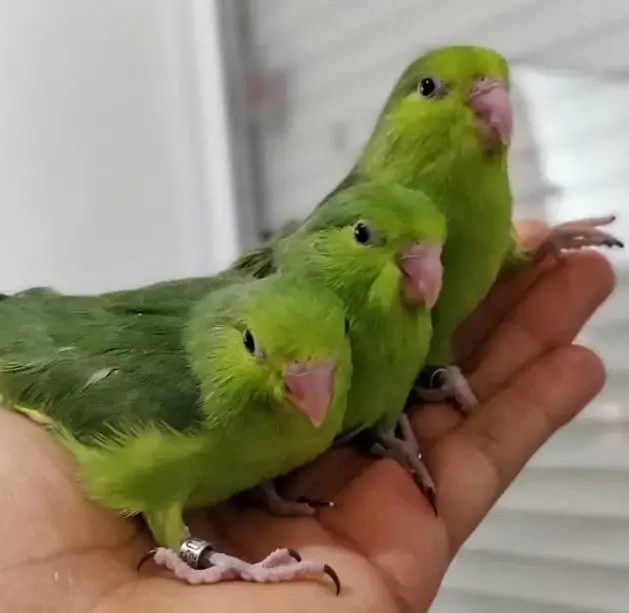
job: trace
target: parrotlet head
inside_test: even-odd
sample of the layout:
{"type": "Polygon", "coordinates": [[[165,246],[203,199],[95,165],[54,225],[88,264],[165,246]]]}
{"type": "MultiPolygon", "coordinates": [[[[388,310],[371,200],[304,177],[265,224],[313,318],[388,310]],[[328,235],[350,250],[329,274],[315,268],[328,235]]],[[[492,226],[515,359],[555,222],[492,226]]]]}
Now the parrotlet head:
{"type": "Polygon", "coordinates": [[[406,154],[410,157],[420,155],[422,164],[439,159],[449,154],[457,157],[507,151],[513,129],[513,116],[509,90],[510,80],[508,64],[505,58],[493,50],[476,46],[451,46],[432,50],[413,61],[405,70],[394,87],[379,118],[359,165],[372,174],[374,164],[381,165],[392,159],[391,152],[398,157],[406,154]]]}
{"type": "Polygon", "coordinates": [[[351,375],[351,360],[349,342],[347,336],[348,326],[342,304],[333,293],[312,288],[303,279],[277,274],[271,277],[246,283],[238,287],[215,291],[195,309],[188,336],[188,346],[193,366],[202,383],[206,404],[210,395],[231,410],[265,411],[269,418],[278,420],[278,432],[295,425],[318,427],[330,419],[339,421],[351,375]]]}
{"type": "Polygon", "coordinates": [[[337,193],[316,209],[298,232],[283,240],[278,249],[280,266],[298,265],[307,273],[322,281],[346,302],[376,301],[386,307],[399,300],[407,306],[420,306],[431,308],[438,299],[442,282],[441,249],[446,237],[446,220],[436,205],[421,192],[398,185],[373,181],[355,185],[337,193]]]}

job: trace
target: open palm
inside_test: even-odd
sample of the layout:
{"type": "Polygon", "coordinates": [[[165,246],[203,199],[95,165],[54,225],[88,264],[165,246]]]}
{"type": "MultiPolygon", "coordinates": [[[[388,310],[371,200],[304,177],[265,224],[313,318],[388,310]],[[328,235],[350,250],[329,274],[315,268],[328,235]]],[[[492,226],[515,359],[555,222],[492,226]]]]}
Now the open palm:
{"type": "MultiPolygon", "coordinates": [[[[337,507],[323,510],[314,518],[272,518],[255,509],[239,510],[228,504],[213,511],[211,521],[200,512],[188,522],[195,533],[234,553],[257,561],[276,547],[294,547],[305,556],[325,560],[337,570],[344,587],[339,597],[325,578],[274,585],[235,582],[206,586],[186,586],[148,564],[138,573],[134,566],[153,544],[139,522],[122,518],[84,500],[71,459],[43,430],[16,414],[0,410],[0,611],[101,613],[222,611],[288,613],[317,611],[426,612],[454,555],[532,454],[559,427],[566,423],[601,389],[605,374],[598,358],[588,350],[570,344],[584,322],[613,289],[614,277],[607,261],[595,252],[580,252],[532,271],[500,280],[487,300],[461,329],[456,343],[459,355],[484,406],[466,421],[449,405],[425,405],[412,418],[437,487],[438,519],[403,469],[389,460],[369,461],[344,448],[330,452],[287,484],[289,491],[334,500],[337,507]]],[[[537,223],[520,226],[522,240],[533,246],[547,230],[537,223]]]]}

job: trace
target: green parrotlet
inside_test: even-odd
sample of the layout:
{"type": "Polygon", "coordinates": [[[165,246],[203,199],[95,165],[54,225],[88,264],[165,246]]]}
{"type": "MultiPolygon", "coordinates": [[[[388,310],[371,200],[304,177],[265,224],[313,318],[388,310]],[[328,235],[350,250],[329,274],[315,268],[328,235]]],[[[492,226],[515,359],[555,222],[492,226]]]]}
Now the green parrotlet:
{"type": "Polygon", "coordinates": [[[418,446],[403,410],[418,370],[424,362],[432,334],[430,310],[438,299],[442,282],[441,250],[446,237],[446,219],[436,205],[420,192],[395,184],[373,181],[358,184],[340,191],[319,207],[297,231],[278,242],[273,265],[281,271],[296,272],[332,291],[342,300],[350,324],[349,333],[352,350],[353,374],[341,441],[369,429],[382,455],[393,457],[411,472],[434,505],[434,484],[420,459],[418,446]],[[401,419],[401,438],[395,435],[396,426],[401,419]]]}
{"type": "Polygon", "coordinates": [[[131,292],[94,296],[73,296],[44,292],[19,295],[0,301],[0,389],[5,407],[19,411],[51,428],[57,438],[74,455],[86,494],[103,505],[129,515],[142,514],[158,545],[153,559],[190,583],[213,582],[234,578],[256,581],[279,581],[325,571],[339,584],[333,569],[314,560],[302,560],[295,551],[282,549],[254,565],[213,550],[209,544],[190,538],[181,514],[186,509],[212,505],[250,488],[256,488],[270,510],[285,514],[310,508],[307,502],[283,500],[275,490],[272,480],[304,464],[325,451],[342,428],[352,370],[347,321],[342,303],[333,293],[312,285],[303,276],[279,273],[265,279],[230,283],[208,293],[193,285],[186,299],[159,312],[138,309],[131,292]],[[196,546],[198,555],[190,566],[196,546]]]}

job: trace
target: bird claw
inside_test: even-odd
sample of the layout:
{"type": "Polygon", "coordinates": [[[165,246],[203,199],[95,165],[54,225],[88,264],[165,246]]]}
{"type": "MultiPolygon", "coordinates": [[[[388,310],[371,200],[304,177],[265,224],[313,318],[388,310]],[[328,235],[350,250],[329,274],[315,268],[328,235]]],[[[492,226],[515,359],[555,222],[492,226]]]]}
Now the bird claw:
{"type": "Polygon", "coordinates": [[[265,510],[271,514],[284,517],[307,516],[311,516],[315,514],[317,508],[334,507],[333,503],[329,501],[311,499],[304,496],[300,496],[295,500],[286,499],[279,494],[276,489],[273,481],[268,481],[253,489],[251,493],[265,510]]]}
{"type": "Polygon", "coordinates": [[[323,508],[331,508],[336,506],[333,501],[318,499],[314,499],[304,496],[299,496],[295,501],[299,504],[304,504],[309,505],[312,509],[323,508]]]}
{"type": "Polygon", "coordinates": [[[420,383],[415,386],[414,391],[418,398],[427,402],[440,402],[449,399],[454,399],[461,410],[466,414],[470,414],[479,404],[478,400],[475,395],[467,379],[456,365],[448,365],[450,366],[431,368],[428,386],[424,387],[421,374],[420,377],[420,383]]]}
{"type": "Polygon", "coordinates": [[[230,580],[239,580],[262,583],[273,582],[282,582],[322,573],[328,575],[334,583],[337,596],[341,591],[341,583],[337,573],[330,565],[313,560],[303,560],[299,552],[289,548],[277,549],[262,560],[252,564],[238,558],[215,551],[210,544],[198,539],[189,539],[182,544],[179,554],[167,548],[159,547],[143,558],[145,560],[151,557],[156,564],[172,571],[177,578],[191,585],[217,583],[230,580]],[[190,545],[194,545],[194,549],[199,553],[191,557],[185,555],[190,545]]]}
{"type": "Polygon", "coordinates": [[[380,457],[388,457],[395,460],[411,474],[416,484],[424,494],[437,517],[438,513],[436,502],[436,490],[434,482],[427,468],[421,458],[421,454],[419,445],[406,414],[402,414],[398,422],[401,437],[396,436],[393,432],[381,434],[378,438],[377,446],[372,451],[380,457]],[[378,447],[382,447],[381,452],[378,447]]]}
{"type": "Polygon", "coordinates": [[[290,517],[311,516],[315,514],[315,509],[313,505],[300,499],[294,500],[289,500],[282,498],[277,499],[272,502],[265,502],[262,506],[270,514],[282,517],[290,517]]]}
{"type": "Polygon", "coordinates": [[[578,219],[553,226],[548,237],[534,252],[535,258],[539,260],[549,255],[560,256],[562,250],[573,250],[588,247],[606,246],[610,248],[615,247],[624,248],[624,243],[610,233],[600,229],[596,226],[607,226],[617,218],[613,215],[578,219]]]}
{"type": "Polygon", "coordinates": [[[136,567],[136,570],[139,572],[144,564],[149,560],[154,558],[157,551],[157,549],[152,549],[146,554],[141,558],[136,567]]]}

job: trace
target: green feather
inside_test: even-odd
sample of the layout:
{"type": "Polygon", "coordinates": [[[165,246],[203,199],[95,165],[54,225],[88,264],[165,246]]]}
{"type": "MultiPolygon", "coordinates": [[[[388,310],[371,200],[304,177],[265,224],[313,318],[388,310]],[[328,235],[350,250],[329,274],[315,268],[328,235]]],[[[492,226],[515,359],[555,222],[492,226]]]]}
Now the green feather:
{"type": "Polygon", "coordinates": [[[212,291],[238,283],[246,282],[249,278],[241,273],[229,270],[211,277],[193,277],[159,282],[147,286],[103,294],[111,303],[110,310],[121,312],[136,312],[146,314],[175,314],[183,317],[196,302],[212,291]]]}

